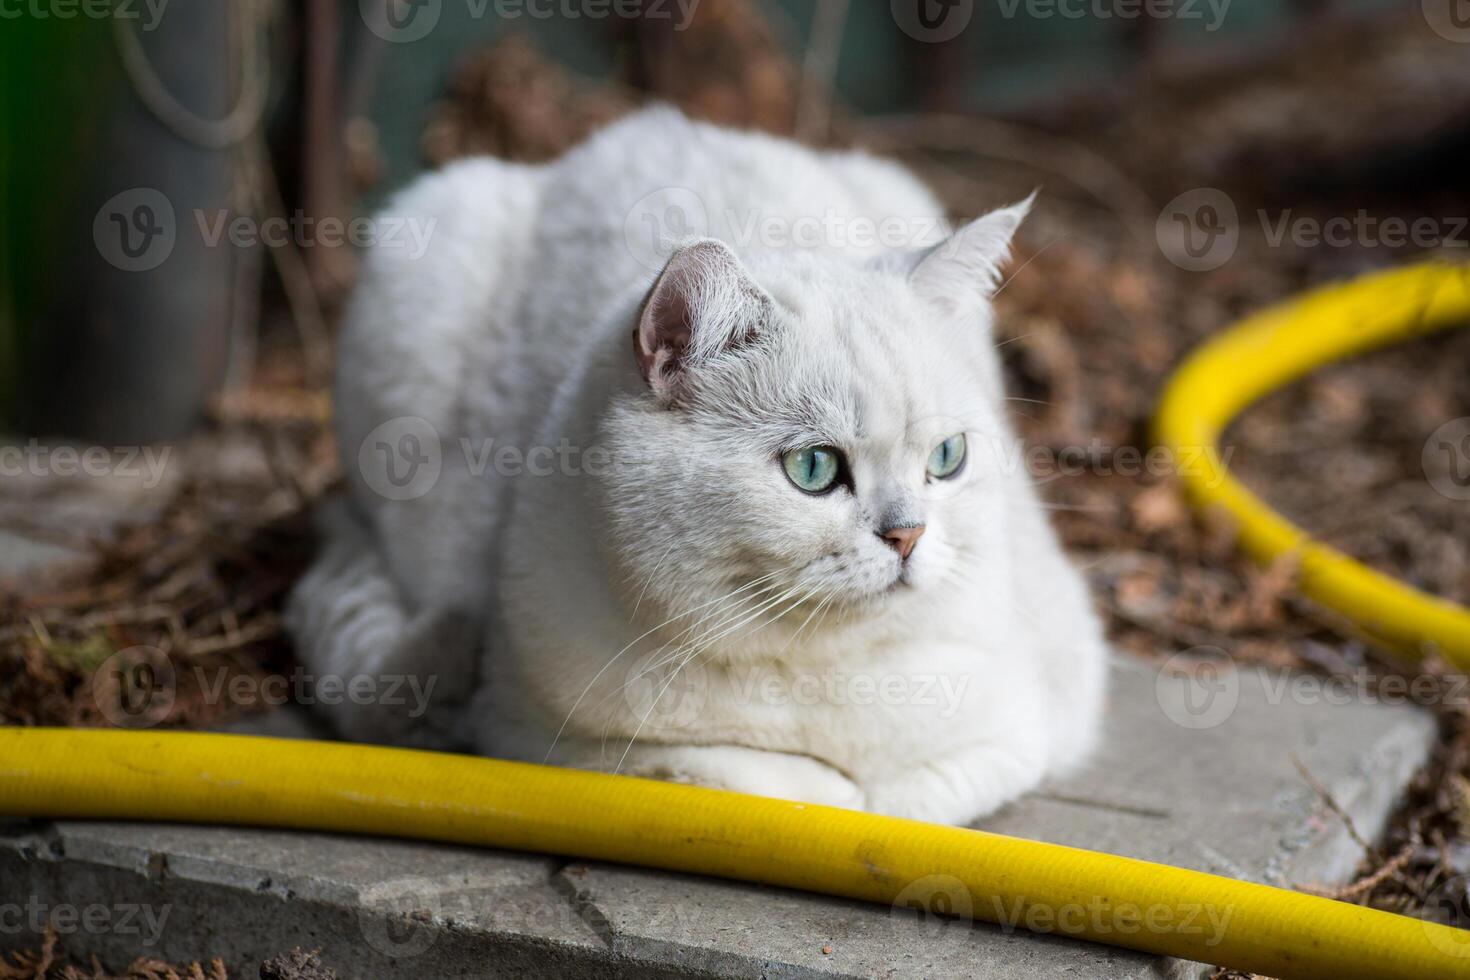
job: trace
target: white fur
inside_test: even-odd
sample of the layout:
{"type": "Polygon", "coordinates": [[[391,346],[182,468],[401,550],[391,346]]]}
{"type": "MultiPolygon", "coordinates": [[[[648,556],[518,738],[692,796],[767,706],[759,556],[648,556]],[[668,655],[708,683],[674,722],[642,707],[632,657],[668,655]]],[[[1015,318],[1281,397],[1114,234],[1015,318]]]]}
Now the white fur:
{"type": "MultiPolygon", "coordinates": [[[[1106,652],[1082,580],[1064,558],[1024,472],[1006,419],[987,300],[1027,203],[986,216],[946,243],[933,197],[902,168],[859,154],[817,153],[771,137],[720,130],[656,108],[620,121],[544,168],[475,159],[426,177],[392,201],[389,213],[437,222],[422,259],[380,247],[371,251],[341,339],[337,425],[351,499],[326,520],[327,549],[293,595],[287,617],[309,670],[322,675],[433,674],[434,709],[419,719],[376,703],[337,705],[337,721],[351,737],[471,747],[485,754],[640,774],[944,822],[970,822],[1085,757],[1097,738],[1106,652]],[[635,361],[633,330],[658,269],[625,235],[697,195],[709,220],[675,228],[726,243],[685,289],[695,318],[676,386],[649,385],[635,361]],[[358,451],[374,427],[401,415],[425,419],[438,435],[444,470],[431,491],[410,500],[384,500],[358,451]],[[751,239],[752,222],[826,216],[898,220],[913,233],[902,248],[856,243],[846,234],[786,248],[751,239]],[[784,449],[833,444],[846,454],[854,488],[811,497],[789,483],[778,460],[784,449]],[[477,470],[488,438],[496,449],[569,446],[581,451],[547,476],[477,470]],[[970,458],[955,480],[926,480],[925,465],[935,444],[963,430],[970,458]],[[893,522],[927,526],[908,563],[875,532],[893,522]]],[[[679,243],[657,239],[660,261],[679,243]]]]}

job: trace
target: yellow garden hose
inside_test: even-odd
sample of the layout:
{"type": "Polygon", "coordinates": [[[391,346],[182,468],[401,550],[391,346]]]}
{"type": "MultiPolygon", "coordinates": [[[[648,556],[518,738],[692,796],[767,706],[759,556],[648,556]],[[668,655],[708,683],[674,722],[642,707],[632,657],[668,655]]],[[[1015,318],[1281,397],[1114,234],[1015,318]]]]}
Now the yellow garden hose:
{"type": "Polygon", "coordinates": [[[1334,549],[1317,542],[1275,512],[1230,476],[1216,448],[1219,435],[1232,418],[1257,398],[1328,362],[1470,321],[1470,267],[1429,264],[1398,269],[1327,287],[1250,317],[1204,344],[1176,373],[1163,394],[1155,425],[1160,443],[1174,451],[1184,487],[1197,506],[1221,508],[1236,523],[1242,548],[1263,563],[1291,555],[1299,564],[1299,586],[1306,595],[1356,624],[1367,637],[1412,658],[1436,652],[1461,669],[1470,669],[1470,609],[1420,591],[1366,567],[1334,549]]]}
{"type": "Polygon", "coordinates": [[[246,824],[395,836],[552,853],[752,881],[888,904],[943,894],[972,917],[1247,970],[1286,980],[1413,980],[1470,978],[1470,932],[1263,885],[1077,849],[969,830],[622,776],[423,751],[212,734],[12,728],[0,734],[0,814],[246,824]]]}
{"type": "MultiPolygon", "coordinates": [[[[938,893],[951,911],[979,919],[1231,967],[1287,980],[1470,978],[1470,932],[1281,889],[1121,857],[975,831],[620,776],[413,750],[208,734],[13,728],[0,731],[0,814],[33,817],[131,819],[243,824],[406,837],[558,854],[766,883],[881,903],[923,906],[938,893]]],[[[1374,636],[1408,651],[1438,650],[1463,665],[1470,661],[1470,613],[1366,570],[1289,525],[1231,479],[1213,449],[1221,429],[1245,404],[1323,362],[1470,319],[1470,295],[1463,270],[1429,267],[1389,273],[1322,291],[1252,318],[1201,349],[1179,372],[1165,395],[1159,418],[1161,440],[1179,453],[1186,486],[1199,503],[1221,505],[1238,520],[1245,547],[1263,560],[1291,552],[1301,557],[1302,585],[1311,596],[1353,618],[1374,636]]]]}

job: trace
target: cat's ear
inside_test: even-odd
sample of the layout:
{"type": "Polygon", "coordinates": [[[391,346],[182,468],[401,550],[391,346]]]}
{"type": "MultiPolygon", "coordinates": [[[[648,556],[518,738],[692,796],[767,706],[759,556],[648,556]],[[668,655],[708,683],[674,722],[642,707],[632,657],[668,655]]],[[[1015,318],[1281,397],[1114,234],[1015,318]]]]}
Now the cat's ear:
{"type": "Polygon", "coordinates": [[[971,307],[992,296],[1001,283],[1002,270],[1009,257],[1011,243],[1017,229],[1030,210],[1036,196],[1035,191],[1026,199],[979,217],[962,228],[948,239],[922,253],[910,273],[910,280],[916,291],[955,309],[971,307]]]}
{"type": "Polygon", "coordinates": [[[634,353],[640,371],[652,390],[662,398],[675,397],[689,367],[754,339],[769,314],[772,300],[751,277],[729,247],[714,239],[698,239],[680,247],[671,257],[646,297],[634,333],[634,353]]]}

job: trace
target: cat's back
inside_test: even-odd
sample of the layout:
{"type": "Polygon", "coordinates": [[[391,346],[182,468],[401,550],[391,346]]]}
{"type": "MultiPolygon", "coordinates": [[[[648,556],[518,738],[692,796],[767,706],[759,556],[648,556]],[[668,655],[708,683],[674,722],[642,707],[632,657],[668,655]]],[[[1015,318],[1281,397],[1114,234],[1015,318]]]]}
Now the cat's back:
{"type": "Polygon", "coordinates": [[[817,151],[785,138],[690,120],[672,108],[657,106],[634,113],[598,132],[549,167],[536,231],[534,265],[548,280],[578,285],[553,294],[531,293],[529,316],[555,331],[559,325],[584,325],[615,298],[647,287],[680,240],[711,236],[727,243],[743,256],[789,249],[815,250],[862,259],[896,248],[927,246],[941,238],[942,209],[930,192],[902,166],[855,151],[817,151]]]}
{"type": "MultiPolygon", "coordinates": [[[[374,240],[368,249],[339,336],[334,399],[338,440],[345,446],[358,446],[379,426],[396,419],[422,420],[443,438],[453,438],[465,397],[491,401],[500,395],[486,363],[507,356],[515,341],[514,311],[527,278],[526,265],[544,178],[543,169],[487,158],[460,160],[421,178],[391,198],[373,220],[374,240]]],[[[347,474],[356,498],[370,514],[383,502],[373,488],[376,475],[356,469],[347,474]]]]}

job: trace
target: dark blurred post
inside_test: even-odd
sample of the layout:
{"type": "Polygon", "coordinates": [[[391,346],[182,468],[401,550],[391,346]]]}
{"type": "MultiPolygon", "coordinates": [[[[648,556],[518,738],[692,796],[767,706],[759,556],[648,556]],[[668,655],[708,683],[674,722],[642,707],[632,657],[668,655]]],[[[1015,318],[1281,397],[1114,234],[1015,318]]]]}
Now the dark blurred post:
{"type": "Polygon", "coordinates": [[[86,106],[51,103],[46,126],[77,127],[79,120],[93,119],[80,158],[55,161],[76,170],[72,192],[27,213],[56,239],[52,270],[30,270],[49,283],[48,295],[33,290],[24,309],[17,309],[20,373],[16,421],[23,434],[70,436],[125,445],[177,437],[190,430],[222,377],[228,353],[234,250],[219,219],[231,202],[231,145],[208,126],[203,133],[188,133],[185,123],[197,119],[219,122],[241,106],[240,79],[249,79],[251,66],[231,64],[231,5],[213,0],[171,0],[155,24],[144,11],[133,21],[112,17],[79,25],[101,40],[95,61],[51,66],[59,73],[85,73],[88,84],[64,89],[86,106]]]}
{"type": "MultiPolygon", "coordinates": [[[[302,54],[303,101],[302,120],[302,202],[305,213],[318,221],[325,218],[345,220],[348,214],[343,153],[345,123],[339,97],[341,10],[338,0],[305,0],[302,54]]],[[[351,282],[354,262],[351,252],[341,242],[314,240],[305,253],[311,279],[318,293],[328,298],[337,298],[351,282]]]]}
{"type": "Polygon", "coordinates": [[[957,37],[935,42],[906,37],[909,60],[914,78],[920,108],[926,112],[953,113],[961,111],[964,104],[963,82],[966,68],[964,43],[965,37],[963,33],[957,37]]]}

